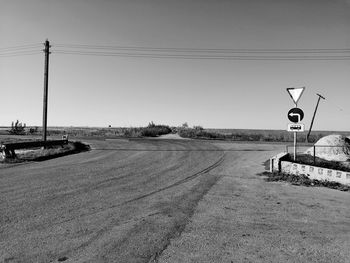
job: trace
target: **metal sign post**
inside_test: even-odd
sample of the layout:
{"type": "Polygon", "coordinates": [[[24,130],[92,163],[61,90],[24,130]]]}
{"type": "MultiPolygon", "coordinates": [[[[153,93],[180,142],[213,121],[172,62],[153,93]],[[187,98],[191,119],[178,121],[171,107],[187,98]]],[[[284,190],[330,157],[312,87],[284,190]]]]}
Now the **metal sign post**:
{"type": "MultiPolygon", "coordinates": [[[[293,122],[297,123],[301,121],[303,117],[303,112],[299,109],[297,108],[297,104],[300,98],[304,91],[305,87],[300,87],[302,88],[287,88],[287,91],[292,99],[295,105],[295,109],[291,109],[288,114],[288,118],[293,122]],[[295,118],[295,117],[297,117],[296,121],[295,118]],[[294,110],[297,109],[297,111],[294,110]]],[[[296,160],[297,152],[297,131],[294,130],[294,148],[293,146],[294,161],[296,160]]]]}
{"type": "MultiPolygon", "coordinates": [[[[297,149],[297,132],[294,131],[294,148],[293,146],[294,151],[293,149],[294,155],[294,161],[296,161],[297,149]]],[[[295,108],[297,108],[297,103],[295,103],[295,108]]]]}

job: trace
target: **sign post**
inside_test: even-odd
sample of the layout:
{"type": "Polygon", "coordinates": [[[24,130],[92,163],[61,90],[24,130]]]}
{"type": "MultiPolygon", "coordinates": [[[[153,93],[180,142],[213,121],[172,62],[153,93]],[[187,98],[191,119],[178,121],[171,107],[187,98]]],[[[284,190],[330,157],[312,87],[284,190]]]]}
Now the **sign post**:
{"type": "MultiPolygon", "coordinates": [[[[301,110],[297,108],[297,104],[299,100],[305,89],[305,87],[300,87],[302,88],[287,88],[287,91],[294,102],[295,108],[290,110],[288,113],[288,117],[291,121],[296,123],[300,122],[303,118],[304,114],[303,114],[302,110],[301,110]]],[[[296,160],[297,150],[297,132],[298,131],[294,130],[294,148],[293,146],[294,161],[296,160]]]]}
{"type": "MultiPolygon", "coordinates": [[[[294,161],[296,161],[297,149],[297,134],[298,133],[294,132],[294,142],[293,153],[294,161]]],[[[295,103],[295,108],[297,108],[297,103],[295,103]]]]}

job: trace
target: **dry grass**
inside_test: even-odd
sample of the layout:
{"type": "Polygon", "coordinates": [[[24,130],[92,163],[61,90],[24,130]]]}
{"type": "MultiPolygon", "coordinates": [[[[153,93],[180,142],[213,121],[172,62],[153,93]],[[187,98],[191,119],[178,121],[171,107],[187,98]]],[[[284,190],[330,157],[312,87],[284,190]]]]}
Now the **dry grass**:
{"type": "Polygon", "coordinates": [[[318,180],[312,180],[306,176],[304,175],[294,175],[283,173],[277,172],[273,172],[273,173],[265,171],[265,172],[258,174],[258,175],[262,176],[266,176],[265,180],[268,182],[274,182],[283,181],[291,183],[293,185],[303,186],[310,187],[325,187],[342,191],[350,191],[350,186],[344,185],[337,182],[324,181],[318,180]]]}
{"type": "Polygon", "coordinates": [[[59,157],[71,154],[79,153],[80,152],[87,151],[91,148],[89,146],[80,142],[69,142],[68,144],[61,146],[57,146],[44,149],[40,148],[21,151],[20,151],[16,154],[17,158],[13,159],[6,159],[2,162],[9,163],[15,163],[29,161],[41,161],[59,157]]]}

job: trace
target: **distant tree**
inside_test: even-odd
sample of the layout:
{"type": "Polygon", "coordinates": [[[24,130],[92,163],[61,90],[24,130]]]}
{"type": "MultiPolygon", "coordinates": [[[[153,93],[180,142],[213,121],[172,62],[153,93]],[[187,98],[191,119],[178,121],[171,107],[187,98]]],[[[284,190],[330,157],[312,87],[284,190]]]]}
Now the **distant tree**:
{"type": "Polygon", "coordinates": [[[151,128],[157,127],[156,126],[152,120],[148,125],[148,126],[146,127],[151,128]]]}
{"type": "Polygon", "coordinates": [[[205,129],[201,126],[193,126],[193,130],[194,129],[198,131],[202,131],[205,129]]]}
{"type": "Polygon", "coordinates": [[[182,128],[188,128],[189,126],[187,122],[186,122],[182,124],[182,128]]]}
{"type": "Polygon", "coordinates": [[[36,125],[35,127],[31,127],[29,130],[30,135],[31,134],[34,134],[38,132],[38,128],[36,125]]]}
{"type": "Polygon", "coordinates": [[[25,132],[26,124],[24,123],[23,125],[18,119],[15,123],[13,122],[12,121],[11,127],[10,134],[21,135],[23,135],[25,132]]]}

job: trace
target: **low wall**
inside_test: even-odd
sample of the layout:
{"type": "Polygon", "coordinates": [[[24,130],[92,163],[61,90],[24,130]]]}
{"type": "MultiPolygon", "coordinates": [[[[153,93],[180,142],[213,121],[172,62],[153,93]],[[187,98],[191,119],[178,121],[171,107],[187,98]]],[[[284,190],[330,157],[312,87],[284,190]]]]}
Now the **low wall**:
{"type": "Polygon", "coordinates": [[[279,172],[281,169],[281,161],[280,159],[288,155],[288,153],[283,153],[285,152],[278,154],[275,156],[271,158],[270,159],[270,172],[274,172],[275,171],[279,172]]]}
{"type": "Polygon", "coordinates": [[[345,185],[350,185],[350,172],[346,172],[337,170],[330,169],[309,165],[295,163],[287,161],[280,160],[288,154],[286,153],[280,153],[270,159],[270,172],[274,172],[274,171],[287,173],[288,174],[301,175],[305,175],[311,179],[319,180],[328,181],[338,182],[345,185]]]}
{"type": "Polygon", "coordinates": [[[305,175],[312,179],[337,182],[346,185],[350,185],[350,172],[346,172],[337,170],[329,169],[315,166],[300,164],[295,163],[287,161],[281,161],[280,165],[281,169],[280,171],[284,172],[285,173],[297,175],[305,175]]]}

